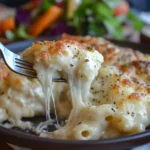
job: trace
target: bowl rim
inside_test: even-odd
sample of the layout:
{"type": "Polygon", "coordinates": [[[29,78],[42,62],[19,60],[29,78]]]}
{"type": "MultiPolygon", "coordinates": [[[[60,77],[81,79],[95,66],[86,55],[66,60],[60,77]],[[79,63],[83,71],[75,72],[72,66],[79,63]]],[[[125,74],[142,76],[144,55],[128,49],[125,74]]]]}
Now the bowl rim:
{"type": "Polygon", "coordinates": [[[148,130],[147,130],[143,132],[131,135],[130,135],[119,137],[107,139],[93,140],[70,140],[56,139],[52,139],[43,137],[35,136],[37,135],[32,135],[27,133],[21,132],[11,129],[7,128],[7,131],[5,127],[1,126],[0,127],[0,135],[3,134],[9,135],[9,136],[18,138],[23,137],[24,140],[36,141],[41,140],[39,141],[51,143],[52,142],[56,144],[82,144],[86,145],[93,144],[108,144],[112,143],[125,142],[129,141],[134,140],[145,137],[150,136],[150,131],[148,130]]]}
{"type": "MultiPolygon", "coordinates": [[[[30,141],[30,143],[35,142],[38,146],[41,142],[43,144],[62,145],[66,146],[69,144],[76,146],[79,145],[85,146],[89,146],[94,144],[95,146],[98,145],[104,145],[120,143],[121,144],[126,144],[126,143],[138,141],[140,143],[136,143],[136,145],[138,145],[146,143],[149,141],[150,141],[150,134],[149,130],[139,133],[131,135],[114,138],[97,140],[90,140],[86,141],[76,140],[69,140],[53,139],[45,138],[29,134],[21,132],[11,129],[7,129],[4,127],[0,126],[0,139],[6,140],[8,142],[12,144],[16,144],[19,146],[27,146],[30,141]],[[19,139],[19,141],[21,142],[17,143],[19,139]],[[40,143],[37,143],[38,142],[40,143]]],[[[149,50],[149,45],[142,44],[123,41],[118,41],[112,40],[114,43],[122,46],[134,48],[136,49],[140,47],[141,48],[145,47],[143,51],[143,48],[141,51],[145,53],[145,52],[150,53],[149,50]]],[[[29,45],[33,42],[37,40],[41,40],[42,41],[46,38],[44,37],[45,38],[32,39],[34,40],[21,41],[13,43],[7,45],[7,47],[13,50],[15,50],[15,49],[17,45],[21,47],[22,47],[23,44],[28,46],[29,45]]],[[[49,37],[45,39],[51,40],[59,38],[57,37],[49,37]]],[[[130,148],[132,144],[132,148],[133,147],[132,143],[130,146],[130,148]]],[[[35,147],[34,145],[33,147],[35,147]]]]}

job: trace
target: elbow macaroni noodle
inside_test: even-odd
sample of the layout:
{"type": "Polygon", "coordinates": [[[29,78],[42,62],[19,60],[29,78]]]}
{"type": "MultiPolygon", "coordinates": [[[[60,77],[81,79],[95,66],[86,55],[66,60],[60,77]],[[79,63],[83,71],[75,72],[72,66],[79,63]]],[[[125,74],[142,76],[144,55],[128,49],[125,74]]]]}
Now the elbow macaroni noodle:
{"type": "Polygon", "coordinates": [[[32,124],[29,122],[20,121],[22,117],[32,117],[46,114],[47,122],[39,125],[37,129],[40,132],[40,136],[57,139],[80,140],[92,140],[117,137],[136,133],[144,131],[150,123],[150,87],[149,64],[150,56],[128,48],[121,48],[101,38],[74,36],[63,34],[60,41],[52,42],[36,42],[22,53],[23,57],[34,64],[34,69],[37,71],[38,79],[29,79],[11,72],[1,61],[0,66],[0,122],[7,120],[14,126],[32,129],[32,124]],[[50,115],[50,112],[55,113],[57,125],[57,130],[50,132],[44,132],[44,130],[40,129],[42,125],[54,123],[50,115]],[[52,77],[64,77],[69,83],[52,83],[52,77]],[[63,126],[58,123],[58,120],[66,118],[63,126]]]}

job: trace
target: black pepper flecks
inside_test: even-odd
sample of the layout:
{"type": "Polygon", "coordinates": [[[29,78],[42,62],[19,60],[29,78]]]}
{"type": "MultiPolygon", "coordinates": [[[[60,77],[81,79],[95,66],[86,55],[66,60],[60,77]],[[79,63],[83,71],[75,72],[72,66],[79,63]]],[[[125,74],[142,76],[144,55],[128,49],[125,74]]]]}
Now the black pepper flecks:
{"type": "Polygon", "coordinates": [[[83,122],[80,122],[76,125],[79,125],[83,122]]]}
{"type": "Polygon", "coordinates": [[[110,109],[114,112],[115,112],[115,109],[113,108],[110,109]]]}
{"type": "Polygon", "coordinates": [[[72,67],[75,65],[71,64],[69,65],[72,67]]]}
{"type": "Polygon", "coordinates": [[[92,90],[95,88],[91,87],[91,91],[92,90]]]}
{"type": "Polygon", "coordinates": [[[93,49],[93,47],[91,46],[86,47],[88,48],[88,50],[92,51],[93,49]]]}
{"type": "Polygon", "coordinates": [[[89,59],[85,59],[85,62],[89,62],[89,59]]]}
{"type": "Polygon", "coordinates": [[[131,114],[132,118],[135,114],[133,111],[131,114]]]}

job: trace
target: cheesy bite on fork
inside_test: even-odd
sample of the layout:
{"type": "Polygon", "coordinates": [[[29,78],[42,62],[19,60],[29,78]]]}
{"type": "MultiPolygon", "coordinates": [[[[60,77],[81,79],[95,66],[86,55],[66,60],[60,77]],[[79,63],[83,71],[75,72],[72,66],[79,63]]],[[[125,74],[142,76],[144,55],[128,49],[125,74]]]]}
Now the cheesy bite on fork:
{"type": "MultiPolygon", "coordinates": [[[[81,114],[82,109],[88,108],[88,100],[90,89],[91,84],[94,79],[97,75],[103,61],[103,56],[99,53],[92,47],[86,44],[81,44],[77,42],[69,40],[60,41],[53,42],[45,42],[43,43],[37,42],[28,49],[23,53],[24,58],[28,58],[28,61],[34,60],[34,68],[37,72],[38,78],[41,83],[45,95],[46,111],[47,119],[51,120],[49,113],[50,111],[50,100],[53,100],[54,108],[55,110],[55,102],[54,97],[52,91],[53,91],[52,78],[56,76],[61,76],[68,81],[72,103],[72,109],[68,119],[65,126],[60,128],[55,132],[49,135],[52,137],[67,139],[71,136],[68,131],[74,129],[79,121],[78,118],[81,114]]],[[[73,134],[71,138],[75,138],[73,134]]],[[[80,138],[82,137],[77,137],[80,138]]]]}

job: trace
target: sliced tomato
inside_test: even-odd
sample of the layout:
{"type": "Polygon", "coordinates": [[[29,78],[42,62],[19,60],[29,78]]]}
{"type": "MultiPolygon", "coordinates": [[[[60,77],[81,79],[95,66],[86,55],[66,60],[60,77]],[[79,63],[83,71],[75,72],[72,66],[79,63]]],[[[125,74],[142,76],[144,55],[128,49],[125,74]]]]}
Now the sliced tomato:
{"type": "Polygon", "coordinates": [[[33,5],[36,6],[37,6],[42,3],[43,0],[30,0],[33,5]]]}
{"type": "Polygon", "coordinates": [[[124,1],[125,2],[120,3],[122,4],[118,6],[114,9],[114,15],[117,16],[123,15],[127,13],[129,10],[130,9],[128,3],[124,1]]]}
{"type": "Polygon", "coordinates": [[[55,4],[55,5],[61,8],[64,8],[65,4],[64,2],[58,2],[56,3],[55,4]]]}

